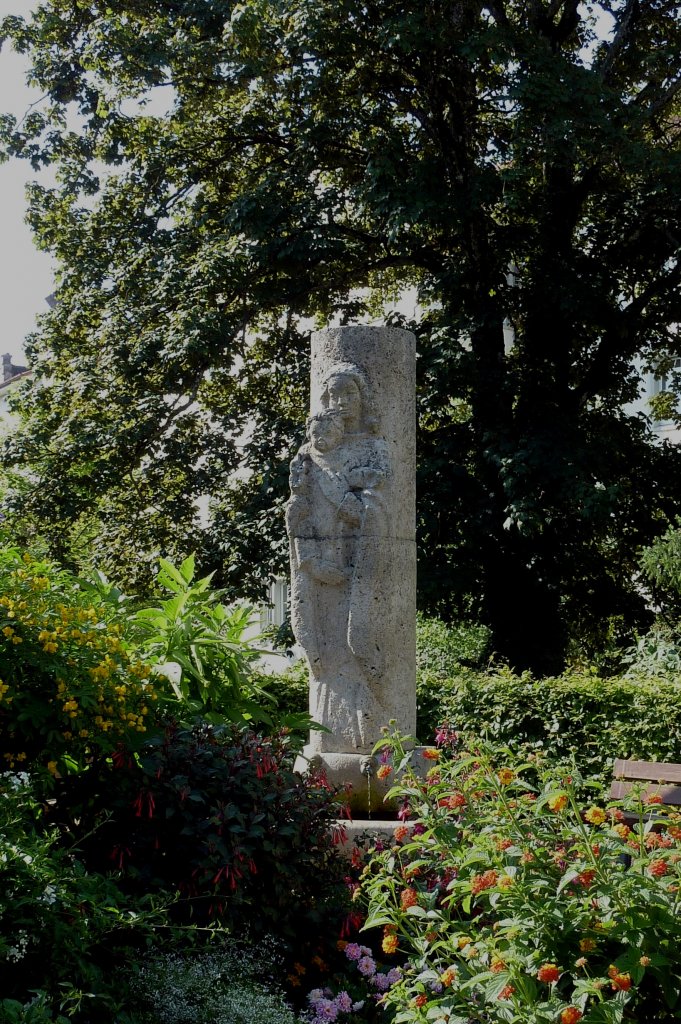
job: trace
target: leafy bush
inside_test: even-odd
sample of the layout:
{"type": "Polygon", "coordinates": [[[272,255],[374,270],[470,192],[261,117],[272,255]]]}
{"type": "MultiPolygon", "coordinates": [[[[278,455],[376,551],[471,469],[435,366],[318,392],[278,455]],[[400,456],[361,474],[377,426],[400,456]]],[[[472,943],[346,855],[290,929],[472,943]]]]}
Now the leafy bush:
{"type": "Polygon", "coordinates": [[[417,617],[416,634],[416,649],[417,673],[426,672],[439,677],[448,677],[462,666],[481,667],[491,652],[491,632],[486,626],[472,623],[461,623],[447,624],[440,619],[427,617],[419,613],[417,617]]]}
{"type": "Polygon", "coordinates": [[[420,679],[418,690],[419,715],[418,734],[423,739],[432,737],[440,721],[447,720],[455,728],[517,747],[525,743],[555,761],[562,761],[574,755],[584,775],[600,776],[604,782],[609,778],[614,757],[681,762],[681,685],[662,679],[633,677],[604,679],[587,672],[572,672],[556,678],[536,679],[527,673],[520,675],[501,669],[489,675],[463,670],[447,681],[426,674],[420,679]]]}
{"type": "Polygon", "coordinates": [[[635,645],[624,652],[623,663],[627,667],[625,675],[634,678],[644,677],[663,678],[675,682],[681,678],[681,639],[676,631],[658,623],[646,634],[638,639],[635,645]]]}
{"type": "Polygon", "coordinates": [[[670,616],[675,623],[681,615],[681,529],[678,522],[675,527],[671,527],[650,546],[643,550],[640,562],[643,575],[651,586],[656,601],[660,603],[664,614],[670,616]]]}
{"type": "Polygon", "coordinates": [[[111,754],[123,740],[133,746],[147,731],[158,695],[150,666],[143,661],[126,641],[124,625],[110,603],[53,564],[11,548],[0,551],[0,756],[6,767],[54,772],[90,762],[94,756],[111,754]]]}
{"type": "Polygon", "coordinates": [[[87,848],[88,863],[99,870],[115,866],[123,872],[123,883],[130,891],[178,891],[181,898],[174,908],[176,920],[217,921],[258,934],[273,932],[290,938],[327,922],[344,898],[343,865],[334,846],[334,826],[341,809],[326,785],[313,777],[303,777],[292,770],[293,754],[286,731],[269,739],[248,729],[202,723],[188,730],[171,723],[162,737],[152,739],[136,758],[117,758],[94,803],[95,808],[105,806],[110,815],[87,848]]]}
{"type": "MultiPolygon", "coordinates": [[[[396,1022],[522,1022],[526,1024],[618,1024],[622,1021],[656,1024],[678,1020],[681,992],[681,919],[677,913],[681,875],[681,814],[655,806],[662,830],[654,832],[649,807],[632,797],[633,826],[626,825],[619,806],[580,806],[574,793],[577,779],[544,769],[535,759],[529,764],[518,763],[508,749],[487,747],[477,740],[460,751],[429,750],[434,766],[422,781],[407,769],[392,795],[408,804],[409,821],[397,827],[392,848],[376,853],[364,872],[362,891],[369,912],[365,928],[383,928],[383,949],[406,956],[401,978],[384,995],[396,1022]],[[540,780],[536,788],[522,779],[527,768],[540,780]]],[[[398,768],[409,763],[399,736],[384,742],[398,768]]],[[[454,737],[440,734],[445,743],[454,737]]]]}
{"type": "Polygon", "coordinates": [[[226,605],[222,603],[223,592],[210,588],[211,576],[194,581],[195,565],[194,556],[190,556],[177,568],[164,559],[160,560],[156,584],[172,596],[156,605],[140,609],[132,617],[131,623],[144,657],[168,678],[171,691],[185,713],[187,706],[217,721],[256,721],[273,724],[266,707],[271,700],[249,668],[260,652],[243,641],[253,616],[253,608],[248,605],[226,605]]]}
{"type": "Polygon", "coordinates": [[[308,711],[309,703],[309,679],[307,662],[303,658],[281,672],[259,676],[263,685],[276,704],[279,715],[288,714],[303,714],[308,711]]]}
{"type": "Polygon", "coordinates": [[[76,855],[59,847],[57,834],[43,829],[43,809],[34,796],[27,773],[5,773],[0,776],[0,996],[0,1021],[37,1022],[50,1021],[61,1006],[69,1016],[77,1012],[83,1001],[102,1021],[119,1006],[120,991],[110,984],[110,970],[150,943],[156,926],[168,921],[162,900],[155,905],[149,897],[132,901],[124,896],[110,878],[88,872],[76,855]]]}
{"type": "Polygon", "coordinates": [[[136,1016],[141,1012],[140,1024],[147,1019],[154,1024],[249,1024],[296,1024],[296,1018],[276,982],[276,975],[281,969],[281,962],[271,945],[261,944],[257,947],[228,939],[198,951],[155,955],[145,960],[132,985],[133,995],[137,999],[136,1016]]]}

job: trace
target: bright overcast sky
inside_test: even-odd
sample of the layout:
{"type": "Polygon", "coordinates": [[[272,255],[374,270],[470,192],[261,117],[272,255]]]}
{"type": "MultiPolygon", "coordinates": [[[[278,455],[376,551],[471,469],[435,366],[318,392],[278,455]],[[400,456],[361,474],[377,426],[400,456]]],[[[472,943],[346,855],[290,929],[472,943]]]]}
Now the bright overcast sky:
{"type": "MultiPolygon", "coordinates": [[[[31,167],[24,161],[12,160],[0,165],[0,353],[10,353],[19,363],[23,355],[23,339],[34,327],[36,314],[47,310],[45,298],[54,289],[50,257],[34,248],[30,230],[24,222],[26,204],[24,192],[26,182],[32,175],[31,167]]],[[[11,51],[5,46],[0,53],[0,109],[21,117],[31,102],[40,95],[26,86],[25,79],[27,63],[23,57],[11,51]]],[[[0,14],[5,14],[5,4],[14,13],[23,13],[30,8],[30,0],[0,0],[0,14]]]]}

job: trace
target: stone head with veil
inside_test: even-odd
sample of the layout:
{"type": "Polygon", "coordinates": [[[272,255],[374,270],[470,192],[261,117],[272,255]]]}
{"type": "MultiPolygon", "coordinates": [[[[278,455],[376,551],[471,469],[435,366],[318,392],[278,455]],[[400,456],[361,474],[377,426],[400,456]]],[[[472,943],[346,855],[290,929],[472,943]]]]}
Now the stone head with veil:
{"type": "Polygon", "coordinates": [[[364,371],[352,362],[334,362],[326,369],[317,405],[307,421],[307,439],[291,462],[291,494],[286,515],[291,555],[291,622],[296,639],[304,650],[310,667],[310,708],[313,719],[329,728],[329,733],[313,733],[310,747],[325,751],[369,750],[376,738],[376,724],[385,722],[382,694],[384,662],[382,640],[384,629],[381,595],[383,540],[391,531],[385,492],[390,490],[391,472],[387,446],[381,434],[370,383],[364,371]]]}

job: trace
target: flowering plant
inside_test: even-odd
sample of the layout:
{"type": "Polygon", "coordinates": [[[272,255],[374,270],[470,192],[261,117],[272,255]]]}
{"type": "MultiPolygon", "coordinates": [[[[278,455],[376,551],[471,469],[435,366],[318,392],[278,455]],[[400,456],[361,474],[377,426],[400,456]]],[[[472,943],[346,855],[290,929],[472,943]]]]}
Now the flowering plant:
{"type": "Polygon", "coordinates": [[[256,935],[273,932],[288,938],[302,936],[324,923],[328,929],[331,913],[345,913],[344,863],[337,854],[333,830],[341,808],[323,779],[298,774],[292,769],[296,745],[285,730],[270,738],[238,725],[214,726],[202,720],[189,729],[170,721],[162,735],[152,738],[135,758],[117,758],[111,771],[103,778],[96,804],[98,814],[106,794],[107,820],[100,825],[91,843],[85,837],[80,843],[90,866],[102,871],[118,868],[122,873],[120,883],[128,891],[177,891],[181,896],[174,908],[175,919],[200,923],[221,922],[256,935]]]}
{"type": "Polygon", "coordinates": [[[478,740],[457,749],[455,735],[443,729],[438,759],[423,780],[409,768],[409,755],[399,734],[380,743],[406,769],[389,796],[403,802],[405,820],[392,847],[375,853],[362,874],[362,893],[368,909],[366,928],[383,928],[384,937],[407,958],[401,981],[386,992],[385,1001],[395,1011],[394,1021],[463,1024],[501,1021],[528,1024],[616,1024],[621,1021],[662,1022],[677,1019],[681,984],[681,921],[678,914],[681,855],[681,815],[632,796],[629,824],[620,806],[606,801],[580,807],[574,791],[585,784],[576,773],[560,777],[533,760],[518,764],[507,749],[484,746],[478,740]]]}
{"type": "Polygon", "coordinates": [[[91,761],[94,756],[112,753],[123,740],[128,746],[146,733],[158,696],[150,667],[127,645],[123,627],[113,608],[66,571],[12,548],[0,551],[0,755],[5,768],[55,773],[91,761]]]}

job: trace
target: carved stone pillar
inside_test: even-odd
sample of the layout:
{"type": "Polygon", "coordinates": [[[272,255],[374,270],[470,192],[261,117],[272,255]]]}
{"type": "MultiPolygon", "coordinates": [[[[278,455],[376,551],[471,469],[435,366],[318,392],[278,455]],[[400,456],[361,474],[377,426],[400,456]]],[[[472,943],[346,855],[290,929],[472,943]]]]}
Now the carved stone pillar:
{"type": "MultiPolygon", "coordinates": [[[[329,733],[313,732],[305,756],[320,758],[332,782],[350,782],[357,793],[354,805],[361,806],[371,768],[366,757],[388,723],[394,720],[403,733],[414,735],[416,714],[415,665],[415,605],[416,583],[415,519],[415,337],[408,331],[390,328],[340,326],[312,334],[311,411],[307,427],[307,440],[291,463],[291,497],[286,510],[291,554],[291,614],[294,633],[305,652],[310,667],[310,710],[314,719],[328,728],[329,733]]],[[[376,779],[371,780],[377,799],[383,795],[376,779]]]]}

